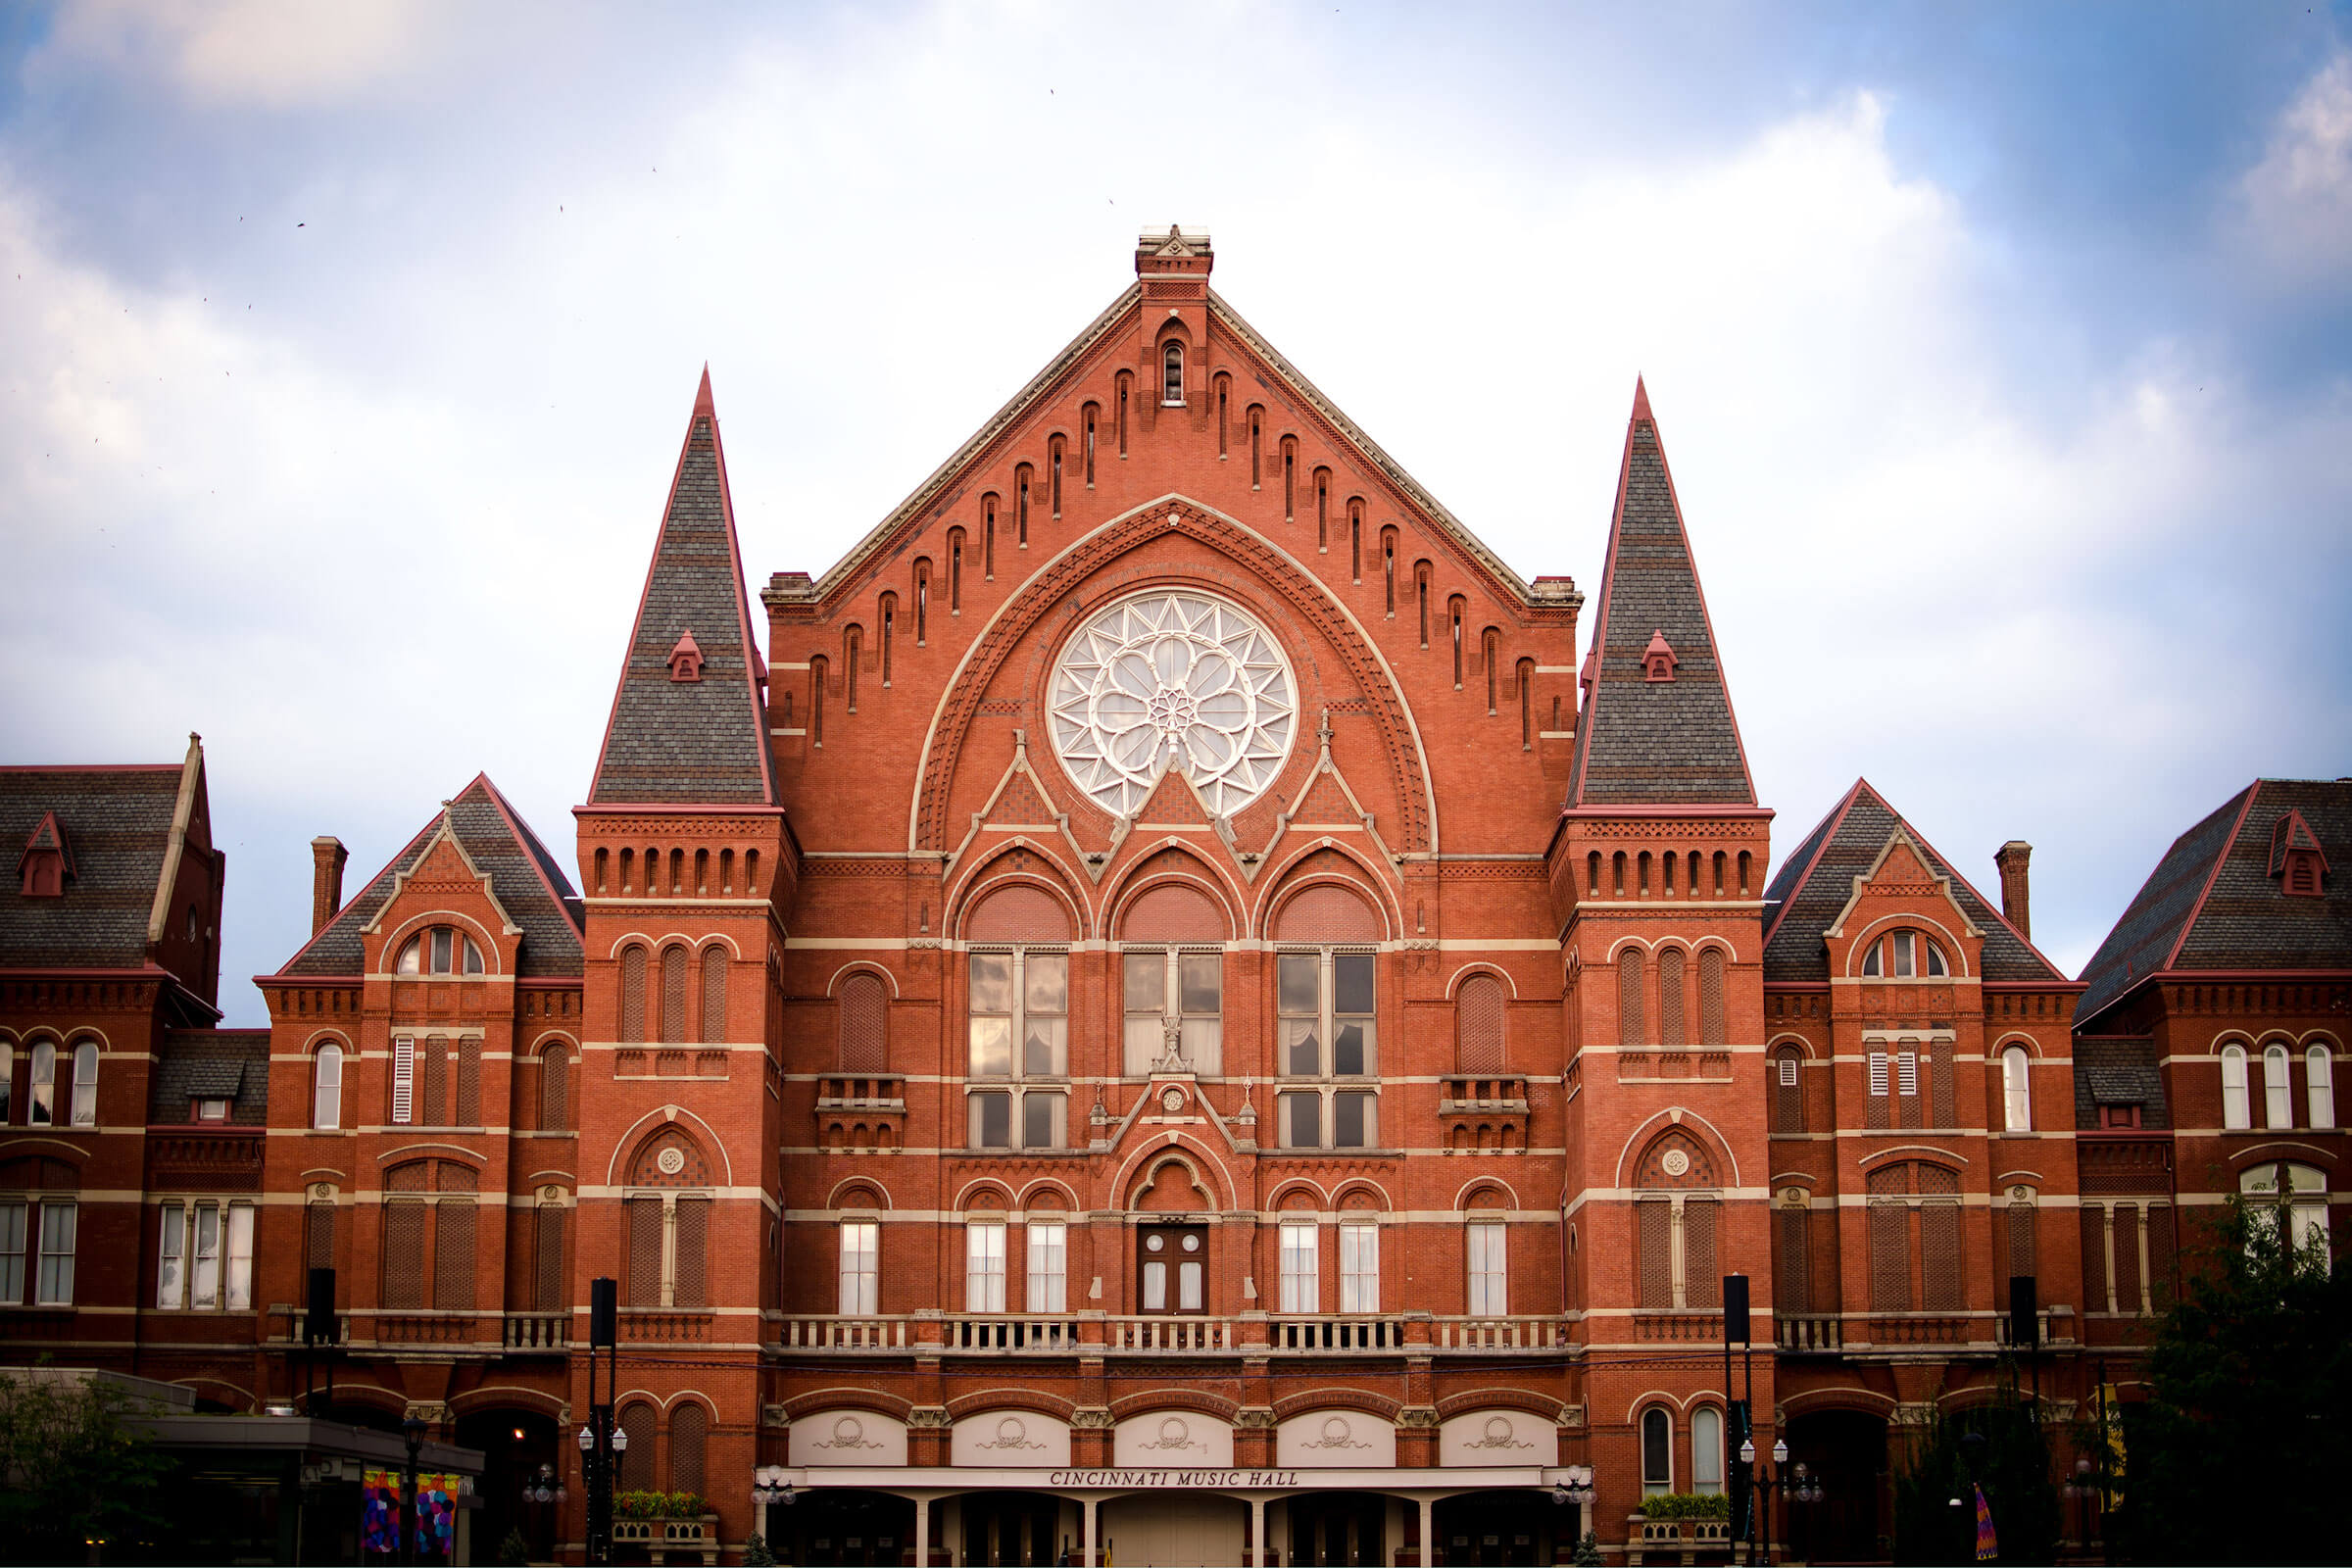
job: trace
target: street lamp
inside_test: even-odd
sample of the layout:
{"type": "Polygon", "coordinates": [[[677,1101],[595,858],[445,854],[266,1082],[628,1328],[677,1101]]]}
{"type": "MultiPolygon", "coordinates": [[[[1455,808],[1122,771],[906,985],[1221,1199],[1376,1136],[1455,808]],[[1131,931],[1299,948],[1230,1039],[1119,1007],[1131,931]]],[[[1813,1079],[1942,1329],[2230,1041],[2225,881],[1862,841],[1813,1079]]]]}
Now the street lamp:
{"type": "Polygon", "coordinates": [[[2076,1500],[2079,1511],[2079,1541],[2087,1549],[2092,1532],[2093,1509],[2100,1491],[2091,1461],[2086,1457],[2077,1459],[2073,1472],[2064,1489],[2068,1496],[2076,1500]]]}

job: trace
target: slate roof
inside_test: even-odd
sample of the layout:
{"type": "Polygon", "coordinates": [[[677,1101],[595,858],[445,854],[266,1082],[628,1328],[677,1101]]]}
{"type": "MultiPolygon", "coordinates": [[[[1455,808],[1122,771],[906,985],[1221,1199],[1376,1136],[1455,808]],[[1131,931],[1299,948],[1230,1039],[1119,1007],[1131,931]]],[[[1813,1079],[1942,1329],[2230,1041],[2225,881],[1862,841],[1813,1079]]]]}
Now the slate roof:
{"type": "Polygon", "coordinates": [[[1570,808],[1638,805],[1755,805],[1755,796],[1688,538],[1645,390],[1638,384],[1600,590],[1587,712],[1580,719],[1567,804],[1570,808]],[[1675,657],[1672,680],[1649,681],[1642,657],[1653,636],[1662,632],[1675,657]]]}
{"type": "Polygon", "coordinates": [[[1866,874],[1898,828],[1907,830],[1934,872],[1950,880],[1953,900],[1984,936],[1980,977],[1991,981],[2064,981],[2065,977],[1945,860],[1928,840],[1864,780],[1860,780],[1785,861],[1767,891],[1766,981],[1826,981],[1829,977],[1824,935],[1853,894],[1853,877],[1866,874]]]}
{"type": "Polygon", "coordinates": [[[149,922],[164,864],[183,774],[183,763],[113,767],[0,767],[0,843],[10,851],[9,867],[49,813],[55,811],[72,852],[72,874],[61,899],[21,898],[14,886],[0,891],[0,967],[137,967],[146,963],[149,922]]]}
{"type": "MultiPolygon", "coordinates": [[[[486,776],[479,775],[453,800],[448,815],[456,838],[477,868],[490,877],[493,892],[523,934],[517,971],[522,978],[574,977],[583,974],[581,937],[584,926],[580,902],[556,860],[486,776]]],[[[390,898],[396,875],[415,866],[435,837],[441,820],[437,814],[279,973],[288,976],[355,977],[363,973],[364,950],[361,933],[390,898]]]]}
{"type": "Polygon", "coordinates": [[[2078,1007],[2077,1020],[2085,1024],[2147,977],[2167,970],[2352,969],[2352,875],[2339,868],[2352,865],[2352,781],[2257,779],[2175,841],[2082,972],[2087,989],[2078,1007]],[[2289,896],[2268,872],[2274,830],[2291,809],[2311,828],[2330,867],[2319,898],[2289,896]]]}
{"type": "Polygon", "coordinates": [[[231,1125],[267,1125],[270,1035],[268,1030],[213,1030],[168,1031],[149,1080],[150,1098],[148,1121],[156,1126],[190,1122],[192,1099],[226,1098],[231,1102],[228,1118],[231,1125]]]}
{"type": "Polygon", "coordinates": [[[763,712],[756,681],[765,674],[753,637],[715,415],[706,369],[671,490],[589,796],[592,804],[774,805],[763,712]],[[704,656],[700,680],[673,681],[668,661],[672,651],[689,631],[704,656]]]}
{"type": "Polygon", "coordinates": [[[2100,1127],[2099,1108],[2108,1105],[2138,1105],[2142,1130],[2170,1128],[2169,1106],[2153,1041],[2143,1037],[2077,1037],[2073,1046],[2076,1123],[2079,1130],[2091,1130],[2100,1127]]]}

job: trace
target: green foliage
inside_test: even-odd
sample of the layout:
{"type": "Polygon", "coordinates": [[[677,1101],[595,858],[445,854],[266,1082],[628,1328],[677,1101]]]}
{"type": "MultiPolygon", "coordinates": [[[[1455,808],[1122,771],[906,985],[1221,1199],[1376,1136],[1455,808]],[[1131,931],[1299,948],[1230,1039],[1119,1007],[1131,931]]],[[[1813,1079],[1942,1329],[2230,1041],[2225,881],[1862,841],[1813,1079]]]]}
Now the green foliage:
{"type": "Polygon", "coordinates": [[[743,1561],[747,1568],[774,1568],[778,1560],[760,1533],[755,1532],[747,1540],[744,1550],[743,1561]]]}
{"type": "Polygon", "coordinates": [[[1578,1543],[1571,1560],[1577,1568],[1603,1568],[1604,1560],[1596,1533],[1588,1531],[1578,1543]]]}
{"type": "Polygon", "coordinates": [[[171,1463],[126,1420],[139,1405],[120,1385],[94,1378],[82,1381],[0,1371],[0,1556],[20,1562],[86,1561],[89,1540],[125,1544],[155,1540],[162,1524],[149,1506],[171,1463]]]}
{"type": "Polygon", "coordinates": [[[498,1561],[502,1568],[527,1568],[529,1561],[529,1550],[527,1542],[520,1528],[516,1527],[510,1530],[500,1544],[498,1555],[498,1561]]]}
{"type": "Polygon", "coordinates": [[[1642,1510],[1652,1521],[1707,1520],[1722,1521],[1730,1518],[1730,1497],[1724,1494],[1707,1494],[1670,1493],[1647,1495],[1642,1499],[1642,1510]]]}
{"type": "Polygon", "coordinates": [[[2010,1381],[2002,1383],[1992,1403],[1954,1411],[1940,1410],[1896,1479],[1893,1554],[1896,1563],[1958,1564],[1975,1562],[1976,1521],[1974,1489],[1981,1485],[1992,1516],[2002,1563],[2046,1563],[2054,1561],[2063,1525],[2061,1497],[2053,1479],[2050,1438],[2010,1381]]]}
{"type": "Polygon", "coordinates": [[[2111,1475],[2097,1444],[2084,1445],[2108,1485],[2120,1481],[2124,1504],[2106,1522],[2117,1555],[2147,1562],[2288,1563],[2343,1560],[2343,1488],[2352,1470],[2352,1440],[2343,1415],[2352,1393],[2352,1268],[2330,1262],[2322,1244],[2294,1245],[2283,1207],[2234,1199],[2206,1224],[2175,1306],[2156,1325],[2145,1364],[2153,1398],[2134,1412],[2121,1478],[2111,1475]],[[2260,1499],[2237,1507],[2218,1506],[2220,1494],[2258,1476],[2260,1499]]]}
{"type": "Polygon", "coordinates": [[[621,1519],[697,1518],[710,1511],[707,1501],[701,1494],[690,1492],[665,1492],[648,1489],[617,1493],[613,1498],[614,1516],[621,1519]]]}

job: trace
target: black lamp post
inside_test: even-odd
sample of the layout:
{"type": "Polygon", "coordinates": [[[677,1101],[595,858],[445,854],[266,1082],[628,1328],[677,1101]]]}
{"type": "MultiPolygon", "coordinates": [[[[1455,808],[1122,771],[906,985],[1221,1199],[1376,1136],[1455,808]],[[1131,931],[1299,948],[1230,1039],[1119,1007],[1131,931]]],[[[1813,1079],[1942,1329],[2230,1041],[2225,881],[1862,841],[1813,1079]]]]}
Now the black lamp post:
{"type": "Polygon", "coordinates": [[[2079,1458],[2065,1487],[2066,1494],[2078,1503],[2079,1541],[2085,1549],[2090,1545],[2093,1530],[2093,1517],[2100,1492],[2092,1463],[2088,1458],[2079,1458]]]}
{"type": "Polygon", "coordinates": [[[406,1450],[405,1473],[405,1499],[401,1521],[402,1562],[413,1565],[418,1560],[417,1542],[421,1519],[419,1490],[418,1456],[426,1426],[421,1418],[412,1414],[404,1419],[402,1426],[406,1450]]]}
{"type": "Polygon", "coordinates": [[[1772,1543],[1770,1500],[1776,1491],[1785,1494],[1782,1515],[1785,1529],[1788,1519],[1787,1497],[1793,1487],[1788,1473],[1789,1450],[1785,1438],[1777,1438],[1771,1452],[1772,1468],[1759,1471],[1756,1465],[1757,1454],[1753,1439],[1742,1440],[1739,1454],[1745,1485],[1749,1490],[1760,1547],[1751,1543],[1750,1560],[1754,1561],[1760,1548],[1764,1562],[1769,1562],[1772,1543]]]}
{"type": "Polygon", "coordinates": [[[582,1452],[588,1507],[588,1555],[592,1563],[610,1563],[612,1554],[612,1511],[619,1464],[629,1443],[627,1432],[616,1425],[610,1404],[591,1409],[591,1424],[580,1429],[577,1440],[582,1452]]]}

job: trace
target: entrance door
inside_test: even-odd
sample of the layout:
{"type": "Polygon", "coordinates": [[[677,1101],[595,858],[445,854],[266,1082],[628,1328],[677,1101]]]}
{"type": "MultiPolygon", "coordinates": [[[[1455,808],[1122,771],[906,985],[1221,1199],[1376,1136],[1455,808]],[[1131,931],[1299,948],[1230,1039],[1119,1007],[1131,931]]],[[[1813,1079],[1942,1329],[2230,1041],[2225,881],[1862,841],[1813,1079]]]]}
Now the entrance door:
{"type": "Polygon", "coordinates": [[[1388,1498],[1384,1494],[1368,1493],[1324,1493],[1293,1496],[1287,1504],[1291,1548],[1289,1562],[1298,1568],[1315,1568],[1320,1565],[1375,1565],[1383,1562],[1388,1498]]]}
{"type": "Polygon", "coordinates": [[[1154,1224],[1141,1227],[1138,1236],[1138,1311],[1158,1315],[1199,1314],[1205,1311],[1206,1230],[1202,1226],[1154,1224]]]}

